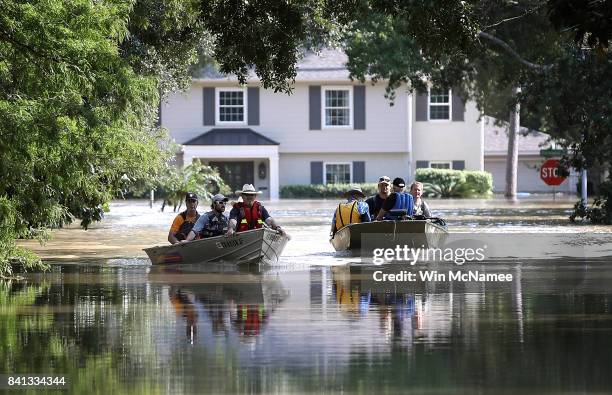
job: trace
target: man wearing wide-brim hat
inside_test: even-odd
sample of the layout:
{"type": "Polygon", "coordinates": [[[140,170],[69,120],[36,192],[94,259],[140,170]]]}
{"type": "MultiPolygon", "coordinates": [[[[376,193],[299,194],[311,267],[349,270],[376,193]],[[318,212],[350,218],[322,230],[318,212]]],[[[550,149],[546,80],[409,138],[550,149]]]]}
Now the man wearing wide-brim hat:
{"type": "Polygon", "coordinates": [[[353,223],[370,222],[371,218],[369,212],[369,206],[362,200],[366,197],[360,187],[352,187],[343,195],[347,199],[346,203],[339,204],[333,216],[331,234],[332,236],[339,230],[349,224],[353,223]]]}
{"type": "Polygon", "coordinates": [[[265,223],[272,228],[284,234],[282,229],[270,215],[264,206],[260,202],[256,200],[257,195],[261,194],[261,191],[257,191],[252,184],[244,184],[242,190],[235,191],[236,195],[242,197],[242,202],[234,204],[229,216],[229,227],[227,233],[228,237],[236,232],[240,232],[255,229],[262,228],[265,223]]]}

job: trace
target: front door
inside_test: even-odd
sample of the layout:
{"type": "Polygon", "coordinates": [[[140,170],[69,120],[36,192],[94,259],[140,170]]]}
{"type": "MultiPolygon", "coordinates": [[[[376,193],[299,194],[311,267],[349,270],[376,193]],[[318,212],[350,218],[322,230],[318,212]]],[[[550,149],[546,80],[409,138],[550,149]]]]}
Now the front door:
{"type": "Polygon", "coordinates": [[[254,184],[254,164],[252,161],[236,162],[223,161],[213,162],[212,161],[208,164],[212,167],[218,168],[221,177],[230,187],[232,191],[241,190],[244,184],[254,184]]]}

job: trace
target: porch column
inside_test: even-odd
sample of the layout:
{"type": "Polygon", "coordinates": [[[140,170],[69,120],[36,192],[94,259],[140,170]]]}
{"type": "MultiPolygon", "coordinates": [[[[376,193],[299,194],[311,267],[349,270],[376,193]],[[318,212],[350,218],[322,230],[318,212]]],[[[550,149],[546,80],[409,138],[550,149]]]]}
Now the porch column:
{"type": "Polygon", "coordinates": [[[279,159],[278,154],[269,156],[269,184],[270,200],[279,200],[279,159]]]}

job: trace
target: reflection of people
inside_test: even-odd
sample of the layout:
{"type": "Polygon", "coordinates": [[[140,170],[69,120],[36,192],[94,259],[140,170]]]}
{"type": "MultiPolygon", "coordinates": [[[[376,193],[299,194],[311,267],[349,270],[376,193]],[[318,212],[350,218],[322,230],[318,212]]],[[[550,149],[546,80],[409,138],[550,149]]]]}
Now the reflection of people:
{"type": "Polygon", "coordinates": [[[362,200],[365,196],[360,187],[354,187],[344,194],[348,202],[339,204],[333,216],[331,233],[333,235],[339,230],[349,224],[353,223],[370,222],[371,220],[369,212],[369,206],[364,202],[362,200]]]}
{"type": "Polygon", "coordinates": [[[422,215],[428,218],[432,216],[431,212],[427,204],[421,197],[423,190],[423,186],[422,182],[414,181],[411,186],[410,192],[414,199],[414,215],[422,215]]]}
{"type": "Polygon", "coordinates": [[[168,241],[173,244],[175,244],[187,238],[187,236],[200,216],[196,209],[198,205],[198,199],[196,194],[191,192],[186,194],[185,200],[186,204],[186,210],[178,214],[175,218],[168,234],[168,241]]]}
{"type": "Polygon", "coordinates": [[[391,192],[390,185],[390,178],[386,176],[379,177],[378,187],[378,191],[376,195],[370,197],[365,201],[368,205],[371,218],[376,218],[379,212],[382,207],[383,203],[387,198],[391,192]]]}
{"type": "Polygon", "coordinates": [[[267,321],[269,316],[262,304],[256,305],[243,305],[239,304],[236,308],[236,315],[233,320],[233,325],[239,334],[248,337],[253,336],[257,336],[260,332],[263,326],[267,321]]]}
{"type": "Polygon", "coordinates": [[[179,289],[174,291],[171,287],[168,293],[171,304],[177,315],[180,315],[184,317],[186,321],[186,335],[189,341],[193,344],[197,333],[197,326],[198,314],[192,301],[187,294],[183,292],[179,289]]]}
{"type": "Polygon", "coordinates": [[[198,236],[201,238],[213,237],[222,235],[226,233],[228,229],[229,220],[227,215],[224,213],[225,209],[225,205],[228,200],[226,197],[221,194],[215,194],[212,199],[211,208],[212,210],[204,214],[198,219],[193,228],[186,238],[186,241],[190,241],[194,239],[198,236]]]}
{"type": "Polygon", "coordinates": [[[256,200],[256,196],[262,191],[256,191],[253,185],[246,183],[241,191],[236,191],[236,195],[241,196],[243,201],[235,204],[230,212],[229,219],[230,217],[227,235],[231,235],[238,232],[261,228],[264,223],[283,234],[285,233],[281,228],[269,214],[265,207],[258,201],[256,200]]]}
{"type": "Polygon", "coordinates": [[[389,219],[395,219],[389,214],[393,210],[403,210],[409,216],[413,214],[413,199],[412,195],[403,191],[405,186],[404,180],[398,177],[393,182],[393,186],[394,192],[390,194],[383,204],[381,209],[377,215],[376,220],[389,219]]]}

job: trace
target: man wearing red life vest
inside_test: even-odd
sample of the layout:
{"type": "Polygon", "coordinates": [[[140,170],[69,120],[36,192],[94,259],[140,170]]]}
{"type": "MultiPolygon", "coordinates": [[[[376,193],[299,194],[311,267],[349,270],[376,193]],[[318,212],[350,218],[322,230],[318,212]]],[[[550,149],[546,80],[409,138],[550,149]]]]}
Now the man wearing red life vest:
{"type": "Polygon", "coordinates": [[[235,191],[236,195],[241,196],[243,201],[234,204],[229,216],[229,225],[227,235],[230,236],[238,232],[261,228],[264,223],[283,234],[285,233],[281,228],[269,214],[265,207],[261,203],[256,200],[256,196],[262,192],[256,190],[252,184],[245,184],[241,191],[235,191]]]}

